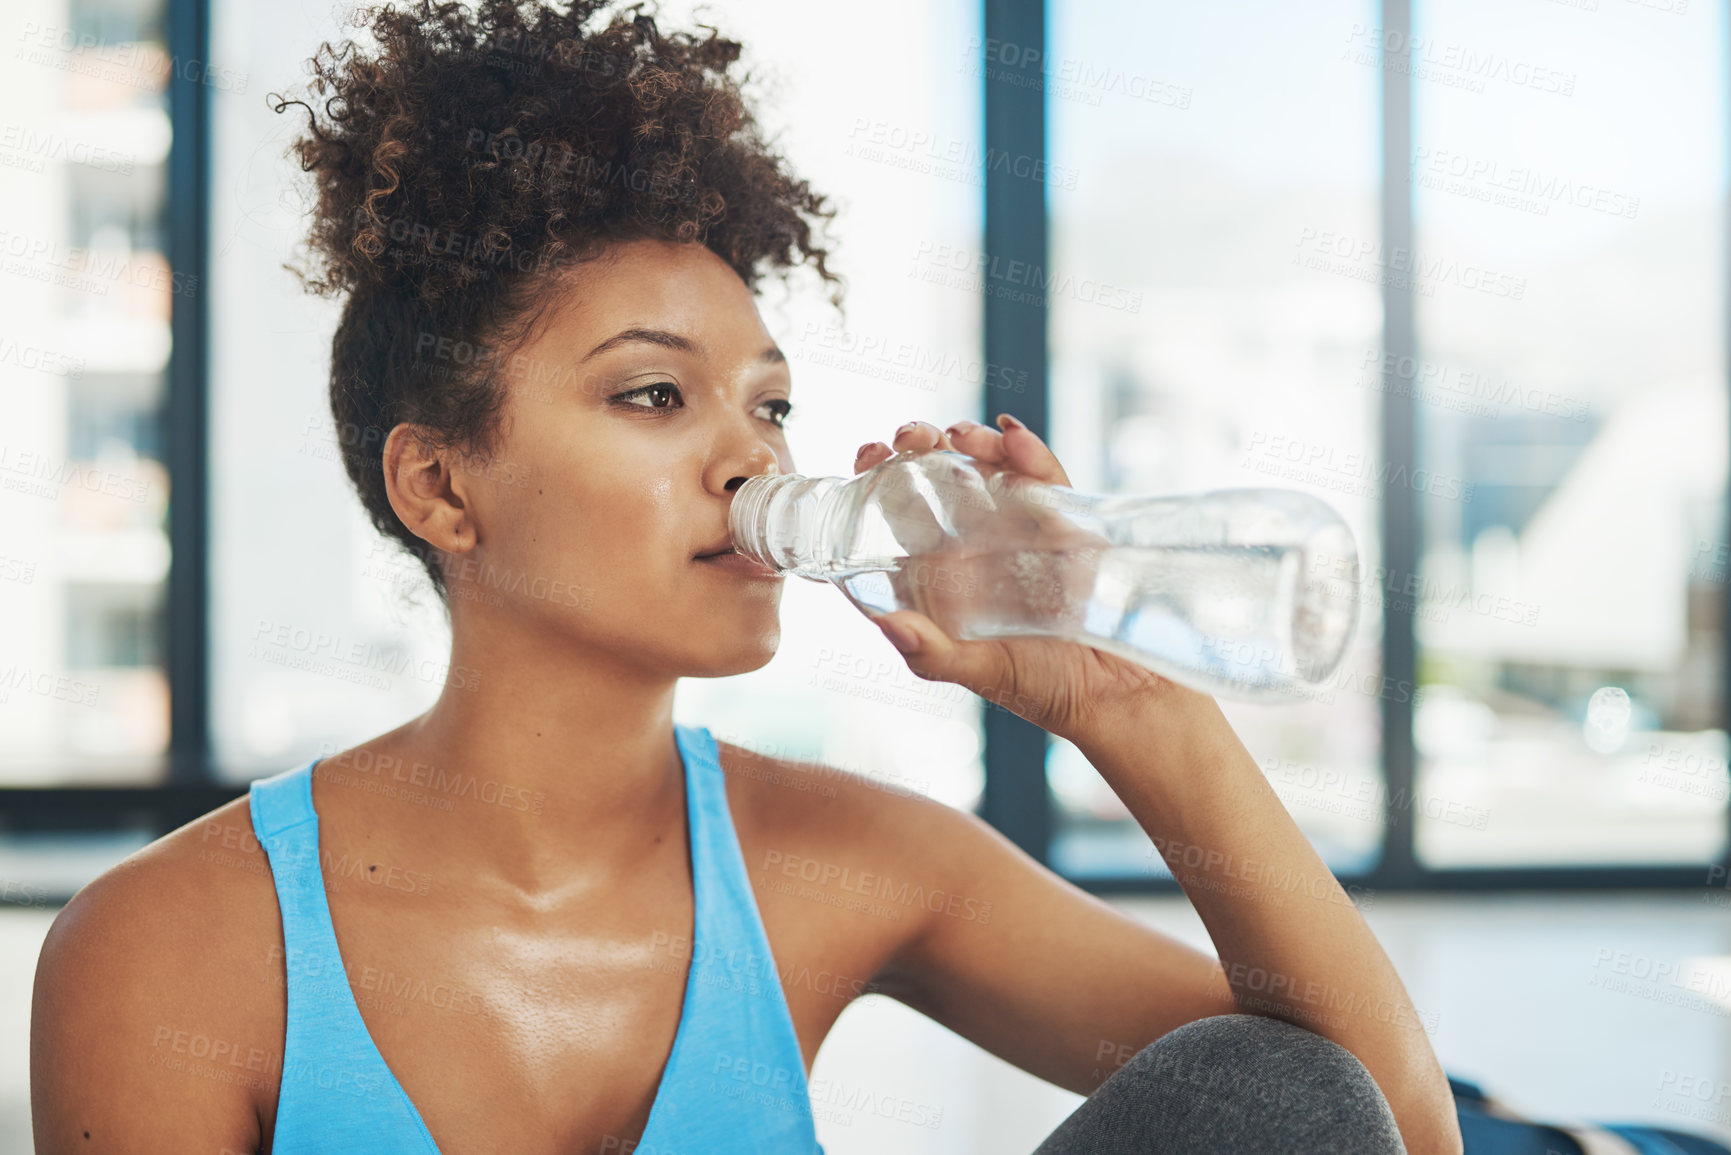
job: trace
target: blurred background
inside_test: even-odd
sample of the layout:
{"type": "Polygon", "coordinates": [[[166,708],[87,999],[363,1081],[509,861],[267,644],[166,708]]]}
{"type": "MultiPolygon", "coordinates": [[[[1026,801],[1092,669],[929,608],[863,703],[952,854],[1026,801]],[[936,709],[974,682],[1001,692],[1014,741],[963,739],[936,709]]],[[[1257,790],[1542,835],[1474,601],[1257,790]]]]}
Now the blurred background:
{"type": "MultiPolygon", "coordinates": [[[[1093,1],[904,0],[868,6],[668,0],[664,23],[708,19],[744,43],[759,115],[797,171],[839,204],[837,268],[850,280],[846,324],[813,291],[767,292],[761,308],[799,383],[789,437],[802,472],[847,473],[855,446],[907,422],[1014,413],[1049,436],[1079,489],[1143,494],[1276,484],[1321,494],[1353,525],[1363,561],[1355,646],[1330,682],[1303,704],[1226,707],[1273,785],[1395,955],[1446,1067],[1539,1114],[1650,1121],[1731,1134],[1731,888],[1727,888],[1727,293],[1728,20],[1725,0],[1093,1]],[[1616,968],[1620,955],[1670,963],[1676,982],[1616,968]]],[[[26,1024],[35,953],[58,905],[103,868],[266,775],[390,728],[430,705],[442,680],[449,625],[417,567],[370,530],[343,474],[323,393],[336,305],[307,296],[284,268],[300,244],[308,193],[285,151],[301,124],[268,98],[299,86],[317,44],[347,36],[348,3],[319,0],[9,0],[0,34],[0,484],[0,1148],[27,1149],[26,1024]]],[[[1076,751],[954,687],[914,680],[871,626],[830,589],[795,582],[785,594],[783,650],[764,671],[682,687],[680,718],[772,754],[818,758],[981,813],[1058,872],[1205,948],[1208,939],[1122,805],[1076,751]]],[[[848,1010],[812,1075],[925,1106],[929,1127],[830,1105],[817,1121],[829,1152],[1029,1150],[1077,1101],[875,995],[848,1010]]]]}

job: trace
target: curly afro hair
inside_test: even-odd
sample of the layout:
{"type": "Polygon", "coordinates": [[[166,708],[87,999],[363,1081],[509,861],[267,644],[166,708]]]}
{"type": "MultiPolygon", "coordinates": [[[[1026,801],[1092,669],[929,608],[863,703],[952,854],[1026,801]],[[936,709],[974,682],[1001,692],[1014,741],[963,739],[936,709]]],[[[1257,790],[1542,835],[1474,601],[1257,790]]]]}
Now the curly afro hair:
{"type": "Polygon", "coordinates": [[[438,556],[399,521],[387,500],[382,453],[385,437],[399,422],[415,423],[432,443],[483,459],[491,455],[505,396],[499,352],[528,334],[546,280],[622,241],[646,239],[702,243],[755,289],[767,269],[783,276],[810,262],[840,308],[842,278],[831,272],[813,229],[836,213],[766,145],[730,69],[742,47],[705,24],[708,37],[662,30],[638,2],[601,24],[605,0],[534,3],[523,0],[420,0],[376,6],[353,20],[370,31],[374,47],[323,44],[313,58],[305,100],[276,97],[275,110],[302,107],[310,123],[291,151],[317,184],[306,262],[295,270],[309,291],[347,296],[333,341],[329,399],[345,467],[373,523],[420,558],[442,599],[447,594],[438,556]],[[433,347],[483,350],[460,366],[426,356],[433,347]]]}

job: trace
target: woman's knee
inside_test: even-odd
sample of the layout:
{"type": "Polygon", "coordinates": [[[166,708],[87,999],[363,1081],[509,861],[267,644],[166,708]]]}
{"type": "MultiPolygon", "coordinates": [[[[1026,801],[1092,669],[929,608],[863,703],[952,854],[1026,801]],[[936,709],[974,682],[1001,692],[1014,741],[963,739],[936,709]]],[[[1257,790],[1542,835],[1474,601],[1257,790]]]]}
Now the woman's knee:
{"type": "Polygon", "coordinates": [[[1340,1045],[1295,1025],[1267,1017],[1235,1014],[1196,1020],[1166,1034],[1137,1053],[1066,1120],[1039,1151],[1054,1154],[1076,1152],[1244,1153],[1279,1152],[1295,1155],[1393,1155],[1405,1152],[1387,1102],[1362,1064],[1340,1045]]]}
{"type": "Polygon", "coordinates": [[[1166,1110],[1208,1130],[1216,1151],[1399,1152],[1404,1151],[1389,1105],[1363,1064],[1345,1048],[1300,1026],[1266,1016],[1234,1014],[1196,1020],[1179,1027],[1143,1049],[1120,1070],[1161,1101],[1166,1110]]]}

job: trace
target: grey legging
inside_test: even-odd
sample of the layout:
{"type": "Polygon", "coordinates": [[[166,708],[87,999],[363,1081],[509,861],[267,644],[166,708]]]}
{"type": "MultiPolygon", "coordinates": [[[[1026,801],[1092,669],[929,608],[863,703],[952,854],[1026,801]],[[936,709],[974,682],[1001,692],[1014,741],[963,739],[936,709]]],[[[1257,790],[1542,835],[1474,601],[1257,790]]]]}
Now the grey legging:
{"type": "Polygon", "coordinates": [[[1399,1155],[1405,1151],[1388,1104],[1363,1065],[1348,1050],[1301,1027],[1267,1017],[1237,1014],[1194,1020],[1151,1043],[1116,1071],[1037,1148],[1035,1155],[1399,1155]]]}

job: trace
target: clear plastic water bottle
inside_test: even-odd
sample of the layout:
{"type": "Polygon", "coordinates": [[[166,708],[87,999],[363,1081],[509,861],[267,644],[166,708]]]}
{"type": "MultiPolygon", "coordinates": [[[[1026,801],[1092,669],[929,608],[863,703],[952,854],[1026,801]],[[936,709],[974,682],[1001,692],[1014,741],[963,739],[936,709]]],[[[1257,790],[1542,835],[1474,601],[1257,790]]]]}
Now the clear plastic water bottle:
{"type": "Polygon", "coordinates": [[[1351,636],[1358,610],[1357,550],[1350,530],[1329,504],[1307,494],[1283,489],[1234,489],[1171,497],[1099,496],[1041,482],[952,451],[902,452],[854,478],[767,475],[751,478],[734,494],[729,523],[735,550],[778,572],[836,584],[867,615],[910,609],[924,613],[951,637],[971,640],[1027,636],[1067,638],[1131,660],[1194,689],[1245,700],[1293,701],[1334,671],[1351,636]]]}

